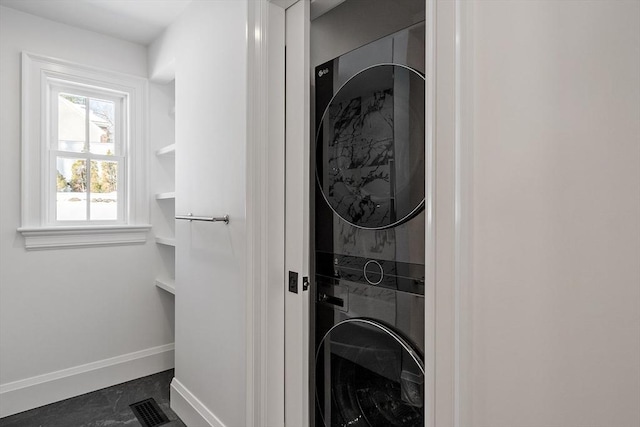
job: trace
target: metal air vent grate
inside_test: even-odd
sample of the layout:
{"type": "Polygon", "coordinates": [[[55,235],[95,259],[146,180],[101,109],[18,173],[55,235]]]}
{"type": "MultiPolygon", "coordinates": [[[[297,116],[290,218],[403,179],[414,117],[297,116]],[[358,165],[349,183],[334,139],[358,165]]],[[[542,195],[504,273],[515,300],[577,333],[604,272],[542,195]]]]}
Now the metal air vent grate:
{"type": "Polygon", "coordinates": [[[154,427],[162,425],[169,422],[168,418],[161,410],[156,402],[153,398],[150,398],[130,405],[130,407],[137,418],[143,427],[154,427]]]}

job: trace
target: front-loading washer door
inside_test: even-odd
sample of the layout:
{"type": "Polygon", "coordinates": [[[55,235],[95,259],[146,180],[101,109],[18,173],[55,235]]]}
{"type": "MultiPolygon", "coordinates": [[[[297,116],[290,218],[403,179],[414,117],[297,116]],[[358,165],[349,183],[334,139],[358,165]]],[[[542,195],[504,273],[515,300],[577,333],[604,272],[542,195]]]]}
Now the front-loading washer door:
{"type": "Polygon", "coordinates": [[[318,347],[316,355],[316,404],[319,418],[326,427],[343,426],[357,427],[424,426],[424,365],[421,357],[409,343],[389,327],[370,319],[356,318],[345,320],[333,326],[325,335],[318,347]]]}

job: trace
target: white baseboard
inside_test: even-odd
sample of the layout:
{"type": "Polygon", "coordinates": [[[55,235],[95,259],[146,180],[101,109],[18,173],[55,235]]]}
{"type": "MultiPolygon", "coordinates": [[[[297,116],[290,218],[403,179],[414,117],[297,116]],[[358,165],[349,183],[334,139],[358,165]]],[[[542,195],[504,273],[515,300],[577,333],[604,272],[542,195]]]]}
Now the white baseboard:
{"type": "Polygon", "coordinates": [[[218,418],[197,398],[181,383],[174,377],[171,384],[170,399],[170,407],[187,426],[214,427],[226,427],[219,418],[218,418]]]}
{"type": "Polygon", "coordinates": [[[170,369],[174,368],[174,344],[172,343],[95,362],[0,385],[0,418],[4,417],[83,394],[170,369]]]}

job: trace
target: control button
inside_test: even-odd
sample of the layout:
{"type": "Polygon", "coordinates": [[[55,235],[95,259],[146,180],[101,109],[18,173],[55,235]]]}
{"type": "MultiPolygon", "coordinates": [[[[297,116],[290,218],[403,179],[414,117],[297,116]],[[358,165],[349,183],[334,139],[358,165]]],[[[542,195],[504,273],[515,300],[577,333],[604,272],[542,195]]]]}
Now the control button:
{"type": "Polygon", "coordinates": [[[366,280],[369,284],[376,285],[380,284],[382,282],[384,275],[383,269],[379,262],[374,260],[370,260],[365,263],[363,270],[364,276],[366,280]]]}

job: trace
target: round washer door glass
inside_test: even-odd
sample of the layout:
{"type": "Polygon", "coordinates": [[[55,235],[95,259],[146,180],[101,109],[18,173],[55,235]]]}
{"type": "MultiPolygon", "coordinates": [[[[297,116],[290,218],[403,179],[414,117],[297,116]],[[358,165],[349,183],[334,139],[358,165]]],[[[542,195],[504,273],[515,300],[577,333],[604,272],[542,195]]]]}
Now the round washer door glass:
{"type": "Polygon", "coordinates": [[[425,80],[421,73],[402,65],[382,64],[365,69],[348,80],[335,94],[325,110],[318,128],[316,140],[316,175],[322,194],[333,211],[344,220],[354,226],[367,229],[384,229],[398,225],[410,219],[424,207],[425,189],[425,157],[424,153],[425,133],[425,80]]]}
{"type": "Polygon", "coordinates": [[[362,427],[392,426],[413,427],[424,426],[424,366],[421,359],[408,343],[387,327],[377,322],[366,319],[349,319],[335,325],[325,336],[319,345],[316,355],[316,410],[325,427],[341,426],[362,427]]]}

